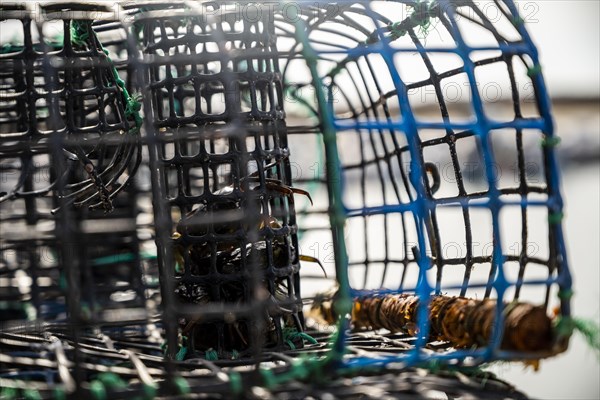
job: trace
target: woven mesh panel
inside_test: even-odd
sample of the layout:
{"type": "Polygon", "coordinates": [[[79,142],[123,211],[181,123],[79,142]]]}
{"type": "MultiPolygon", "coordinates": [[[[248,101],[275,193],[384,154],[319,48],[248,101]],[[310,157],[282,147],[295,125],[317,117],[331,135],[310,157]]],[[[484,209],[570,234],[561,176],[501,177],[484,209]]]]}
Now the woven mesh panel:
{"type": "Polygon", "coordinates": [[[162,265],[174,289],[172,308],[176,314],[184,310],[178,321],[189,350],[201,352],[215,351],[221,356],[245,354],[262,346],[283,348],[284,331],[302,332],[303,328],[298,276],[299,269],[293,196],[288,187],[291,183],[287,134],[282,101],[282,79],[279,70],[272,17],[250,21],[235,13],[213,11],[210,19],[206,15],[182,17],[189,9],[173,8],[170,13],[149,12],[136,21],[146,62],[148,86],[160,168],[161,196],[166,202],[174,232],[173,250],[177,265],[168,260],[162,265]],[[211,312],[207,305],[212,305],[222,311],[211,312]]]}
{"type": "MultiPolygon", "coordinates": [[[[562,205],[553,146],[557,145],[537,53],[512,2],[479,3],[469,2],[399,2],[341,3],[318,7],[300,6],[295,24],[283,17],[276,23],[284,48],[303,57],[291,58],[282,69],[290,82],[289,91],[296,103],[308,103],[316,125],[307,125],[301,118],[290,124],[290,132],[299,133],[306,144],[311,134],[323,135],[324,145],[311,140],[314,150],[303,162],[308,166],[315,162],[327,168],[309,168],[318,175],[304,174],[302,184],[313,190],[328,187],[332,235],[324,234],[313,210],[306,211],[306,224],[300,223],[310,248],[328,257],[333,253],[341,295],[348,300],[404,293],[419,296],[420,304],[405,332],[420,333],[409,362],[438,357],[420,352],[442,328],[429,326],[428,301],[438,295],[467,297],[471,299],[493,299],[489,321],[470,321],[473,330],[497,321],[479,349],[456,351],[455,357],[473,355],[486,359],[512,357],[502,351],[502,322],[509,312],[502,302],[527,301],[568,317],[571,279],[566,260],[561,225],[562,205]],[[318,245],[332,241],[333,247],[318,245]],[[496,12],[492,22],[490,7],[496,12]]],[[[380,326],[380,308],[358,326],[380,326]]],[[[403,355],[389,361],[407,358],[403,355]]]]}
{"type": "MultiPolygon", "coordinates": [[[[26,317],[44,320],[65,319],[67,310],[66,294],[70,301],[75,320],[115,319],[104,311],[121,308],[145,308],[144,292],[142,287],[136,221],[137,211],[134,188],[116,197],[135,170],[140,159],[140,149],[134,131],[136,127],[134,118],[128,115],[127,97],[118,82],[121,78],[116,67],[127,63],[128,53],[122,39],[120,46],[108,44],[115,62],[109,58],[95,35],[91,33],[91,20],[60,19],[60,6],[29,4],[30,9],[3,6],[4,27],[14,34],[13,40],[2,47],[0,74],[3,95],[0,99],[0,159],[2,178],[0,182],[0,211],[2,228],[1,267],[6,278],[8,307],[11,311],[3,314],[3,320],[18,320],[26,317]],[[40,13],[47,18],[33,18],[40,13]],[[113,208],[111,215],[103,212],[113,208]]],[[[114,24],[105,28],[123,38],[123,28],[114,24]]],[[[71,15],[89,11],[72,6],[71,15]]],[[[100,8],[96,15],[109,14],[110,9],[100,8]]]]}

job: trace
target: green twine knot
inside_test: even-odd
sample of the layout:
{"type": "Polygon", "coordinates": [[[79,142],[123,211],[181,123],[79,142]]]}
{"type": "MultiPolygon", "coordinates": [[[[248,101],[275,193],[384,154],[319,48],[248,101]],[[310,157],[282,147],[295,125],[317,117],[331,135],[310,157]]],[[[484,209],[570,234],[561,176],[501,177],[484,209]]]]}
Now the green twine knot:
{"type": "Polygon", "coordinates": [[[219,360],[218,359],[218,355],[217,351],[212,348],[209,348],[205,353],[205,359],[211,361],[219,360]]]}
{"type": "Polygon", "coordinates": [[[283,331],[283,341],[289,346],[292,351],[296,349],[294,342],[299,340],[303,343],[306,341],[312,344],[318,344],[318,341],[311,336],[304,332],[300,332],[293,328],[285,328],[283,331]]]}
{"type": "Polygon", "coordinates": [[[231,388],[233,394],[240,394],[243,392],[243,388],[242,379],[240,373],[236,372],[237,371],[233,371],[229,373],[229,380],[231,388]]]}
{"type": "Polygon", "coordinates": [[[70,30],[71,42],[76,45],[81,46],[85,45],[89,39],[89,34],[91,27],[91,21],[71,20],[70,30]]]}
{"type": "MultiPolygon", "coordinates": [[[[432,19],[436,18],[436,14],[438,5],[436,1],[425,1],[417,1],[415,4],[409,5],[414,8],[410,15],[404,20],[388,24],[385,28],[390,34],[388,38],[390,42],[394,41],[404,36],[412,29],[418,27],[421,35],[426,37],[432,23],[432,19]]],[[[365,45],[376,43],[379,39],[377,31],[370,33],[368,38],[363,41],[364,46],[365,45]]]]}
{"type": "MultiPolygon", "coordinates": [[[[432,17],[435,16],[434,11],[437,6],[436,1],[418,1],[413,7],[413,12],[408,17],[408,28],[417,27],[419,28],[419,32],[422,36],[426,36],[432,24],[432,17]]],[[[407,34],[409,30],[404,27],[407,25],[407,20],[394,23],[387,27],[390,33],[390,41],[394,41],[407,34]]]]}
{"type": "Polygon", "coordinates": [[[528,68],[527,71],[527,75],[530,77],[532,77],[541,73],[542,69],[541,65],[539,64],[537,64],[533,66],[528,68]]]}
{"type": "MultiPolygon", "coordinates": [[[[182,361],[184,360],[188,350],[187,345],[187,337],[185,336],[179,336],[178,350],[175,356],[175,360],[178,361],[182,361]]],[[[163,350],[163,354],[167,355],[168,349],[168,345],[166,341],[165,341],[161,344],[160,348],[163,350]]]]}
{"type": "Polygon", "coordinates": [[[180,394],[185,395],[189,393],[190,393],[191,389],[186,379],[180,376],[173,378],[173,382],[179,393],[180,394]]]}
{"type": "Polygon", "coordinates": [[[38,390],[30,388],[26,389],[24,389],[22,393],[25,400],[41,400],[42,398],[38,390]]]}
{"type": "Polygon", "coordinates": [[[63,388],[61,387],[56,387],[53,391],[54,400],[65,400],[66,398],[66,394],[63,388]]]}
{"type": "Polygon", "coordinates": [[[175,356],[175,359],[178,361],[183,361],[188,350],[186,346],[181,346],[175,356]]]}
{"type": "Polygon", "coordinates": [[[426,364],[426,368],[434,374],[438,373],[443,370],[443,365],[441,361],[439,360],[431,360],[426,364]]]}
{"type": "Polygon", "coordinates": [[[0,392],[0,399],[5,400],[12,400],[17,398],[17,390],[14,388],[8,387],[4,387],[0,392]]]}
{"type": "Polygon", "coordinates": [[[564,216],[565,215],[561,212],[552,212],[548,214],[548,221],[550,225],[554,225],[559,224],[562,220],[564,216]]]}
{"type": "Polygon", "coordinates": [[[563,289],[565,290],[560,290],[558,293],[558,297],[562,300],[568,300],[572,297],[574,293],[573,290],[569,289],[563,289]]]}
{"type": "Polygon", "coordinates": [[[558,145],[561,141],[561,138],[556,136],[551,136],[549,137],[547,136],[542,139],[541,144],[544,147],[554,147],[558,145]]]}
{"type": "Polygon", "coordinates": [[[393,41],[398,39],[403,36],[407,33],[407,30],[401,28],[402,24],[401,22],[395,22],[388,27],[389,32],[391,33],[390,37],[390,41],[393,41]]]}
{"type": "Polygon", "coordinates": [[[525,23],[524,19],[517,15],[512,20],[514,26],[524,25],[523,24],[525,23]]]}
{"type": "Polygon", "coordinates": [[[128,96],[126,101],[126,105],[125,112],[126,117],[133,117],[137,128],[141,127],[142,123],[142,119],[140,113],[142,106],[141,101],[141,96],[128,96]]]}
{"type": "Polygon", "coordinates": [[[111,372],[106,372],[98,375],[98,380],[102,382],[105,387],[113,389],[120,389],[122,390],[127,388],[127,383],[120,377],[116,374],[111,372]]]}
{"type": "Polygon", "coordinates": [[[178,346],[179,347],[178,351],[175,356],[175,360],[178,361],[182,361],[184,360],[187,353],[188,352],[187,343],[188,338],[185,336],[180,336],[180,338],[178,346]]]}
{"type": "Polygon", "coordinates": [[[152,384],[144,384],[143,387],[144,394],[144,398],[149,399],[154,399],[156,396],[156,391],[157,391],[156,387],[152,384]]]}
{"type": "Polygon", "coordinates": [[[90,383],[90,391],[91,393],[93,398],[99,400],[105,400],[106,398],[106,390],[104,384],[99,380],[95,380],[90,383]]]}

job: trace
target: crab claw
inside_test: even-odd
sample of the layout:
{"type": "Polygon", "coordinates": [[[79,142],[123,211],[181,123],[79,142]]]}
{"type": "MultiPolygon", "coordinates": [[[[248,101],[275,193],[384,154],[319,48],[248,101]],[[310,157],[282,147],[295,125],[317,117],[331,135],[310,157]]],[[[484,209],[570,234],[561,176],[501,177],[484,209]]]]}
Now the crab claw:
{"type": "Polygon", "coordinates": [[[311,256],[303,255],[299,255],[299,260],[308,262],[317,263],[321,268],[324,274],[325,278],[327,278],[327,274],[325,269],[321,262],[316,258],[311,256]]]}
{"type": "Polygon", "coordinates": [[[313,201],[308,191],[305,191],[305,190],[293,187],[290,187],[290,190],[295,194],[301,194],[307,197],[309,200],[311,204],[311,206],[314,205],[313,201]]]}
{"type": "Polygon", "coordinates": [[[299,188],[293,187],[283,184],[278,180],[266,178],[265,180],[267,189],[278,192],[287,196],[294,194],[300,194],[306,196],[309,200],[312,206],[313,205],[313,201],[309,193],[309,192],[299,188]]]}

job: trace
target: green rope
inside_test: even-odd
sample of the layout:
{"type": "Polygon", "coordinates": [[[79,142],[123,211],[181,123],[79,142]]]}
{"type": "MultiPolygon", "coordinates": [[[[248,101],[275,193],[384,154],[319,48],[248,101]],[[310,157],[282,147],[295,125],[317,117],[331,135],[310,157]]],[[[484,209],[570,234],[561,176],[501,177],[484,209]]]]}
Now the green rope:
{"type": "Polygon", "coordinates": [[[82,47],[86,44],[89,39],[89,34],[91,30],[91,25],[92,21],[88,20],[72,20],[70,27],[70,38],[72,43],[82,47]]]}
{"type": "Polygon", "coordinates": [[[181,346],[175,356],[175,359],[178,361],[183,361],[188,350],[186,346],[181,346]]]}
{"type": "Polygon", "coordinates": [[[66,398],[66,394],[63,388],[61,387],[55,387],[53,391],[53,398],[56,400],[65,400],[66,398]]]}
{"type": "Polygon", "coordinates": [[[600,357],[600,327],[598,322],[588,319],[568,317],[558,317],[554,329],[555,335],[559,338],[569,338],[575,331],[582,335],[590,348],[596,351],[598,357],[600,357]]]}
{"type": "Polygon", "coordinates": [[[125,106],[125,118],[133,118],[135,122],[135,126],[128,131],[131,133],[138,134],[141,128],[143,120],[140,113],[141,109],[140,96],[131,96],[126,87],[125,81],[121,78],[115,65],[110,56],[110,52],[105,48],[102,45],[95,35],[95,33],[92,28],[92,21],[85,21],[73,20],[70,27],[71,41],[78,46],[85,46],[90,39],[90,33],[98,42],[102,51],[105,55],[112,68],[112,72],[114,80],[121,90],[125,106]]]}
{"type": "Polygon", "coordinates": [[[22,392],[23,398],[26,400],[41,400],[42,398],[38,390],[31,388],[27,388],[29,389],[23,389],[22,392]]]}
{"type": "Polygon", "coordinates": [[[530,77],[532,77],[541,73],[542,69],[541,65],[539,64],[537,64],[533,66],[528,68],[527,71],[527,75],[530,77]]]}
{"type": "Polygon", "coordinates": [[[548,221],[550,225],[555,225],[559,224],[562,220],[564,216],[563,212],[550,212],[548,215],[548,221]]]}
{"type": "Polygon", "coordinates": [[[553,137],[544,137],[541,142],[542,147],[554,147],[558,145],[561,141],[561,138],[556,136],[551,136],[553,137]]]}
{"type": "Polygon", "coordinates": [[[218,359],[218,352],[211,348],[205,352],[205,359],[211,361],[219,360],[218,359]]]}
{"type": "MultiPolygon", "coordinates": [[[[336,274],[339,286],[339,295],[335,306],[342,316],[349,315],[352,308],[352,300],[350,296],[350,285],[348,275],[348,263],[345,239],[343,235],[345,223],[345,212],[343,207],[340,164],[337,146],[337,132],[330,115],[322,81],[317,70],[318,55],[310,45],[303,22],[298,20],[296,30],[296,38],[302,43],[303,54],[312,77],[317,96],[323,140],[325,147],[325,155],[327,166],[331,164],[332,168],[327,168],[327,179],[330,183],[328,193],[330,207],[329,218],[332,229],[338,236],[334,250],[336,257],[336,274]]],[[[329,363],[330,361],[341,360],[344,354],[343,334],[347,324],[347,318],[338,318],[336,334],[331,337],[332,348],[322,365],[329,363]]]]}
{"type": "Polygon", "coordinates": [[[517,15],[513,17],[512,20],[513,25],[516,26],[523,25],[525,23],[524,19],[517,15]]]}
{"type": "MultiPolygon", "coordinates": [[[[15,41],[10,41],[0,46],[0,54],[17,53],[22,52],[25,48],[24,44],[20,43],[16,43],[15,41]]],[[[59,50],[63,48],[64,38],[57,36],[50,40],[45,40],[44,44],[55,50],[59,50]]],[[[34,51],[43,52],[45,48],[39,43],[36,43],[32,45],[34,51]]]]}
{"type": "MultiPolygon", "coordinates": [[[[300,96],[297,90],[292,90],[289,85],[285,85],[286,95],[290,96],[307,110],[315,117],[319,117],[318,113],[314,111],[310,105],[308,100],[300,96]]],[[[317,170],[315,179],[309,181],[306,185],[306,189],[309,193],[314,194],[318,188],[319,182],[318,176],[320,175],[317,170]]],[[[324,165],[324,159],[323,150],[317,141],[316,152],[317,166],[321,166],[324,165]]],[[[299,215],[298,226],[302,226],[302,215],[310,205],[309,199],[305,199],[302,207],[297,210],[299,215]]],[[[299,242],[304,235],[304,230],[299,229],[297,234],[299,242]]]]}
{"type": "Polygon", "coordinates": [[[118,389],[122,390],[127,388],[128,386],[126,382],[116,374],[111,372],[105,372],[100,374],[99,374],[97,379],[103,383],[105,387],[112,389],[118,389]]]}
{"type": "Polygon", "coordinates": [[[313,345],[319,342],[311,336],[304,332],[300,332],[295,329],[297,328],[285,328],[283,331],[283,341],[289,346],[291,350],[295,350],[296,348],[293,341],[301,340],[303,344],[306,341],[313,345]]]}
{"type": "MultiPolygon", "coordinates": [[[[128,127],[127,131],[131,134],[138,135],[142,125],[142,119],[140,114],[141,106],[137,98],[130,96],[125,83],[120,77],[114,63],[109,54],[109,51],[102,46],[93,29],[91,20],[72,20],[70,24],[70,39],[74,45],[84,48],[88,47],[92,49],[96,43],[105,55],[107,60],[111,67],[111,72],[116,83],[120,90],[125,107],[124,108],[125,120],[134,119],[135,123],[135,127],[128,127]]],[[[106,213],[113,210],[110,193],[99,178],[91,161],[87,160],[87,156],[80,150],[79,158],[88,173],[90,178],[98,188],[98,193],[106,213]]]]}
{"type": "MultiPolygon", "coordinates": [[[[303,56],[310,71],[316,91],[318,109],[325,146],[326,160],[335,167],[327,170],[327,176],[332,185],[329,189],[329,200],[332,205],[329,217],[332,228],[342,233],[345,221],[345,215],[341,206],[341,189],[339,177],[339,162],[337,154],[336,131],[331,119],[327,118],[329,112],[321,79],[317,71],[316,65],[318,58],[317,54],[311,47],[306,34],[306,27],[303,20],[299,19],[296,24],[296,39],[303,44],[302,49],[303,56]]],[[[331,348],[322,359],[306,355],[294,360],[288,371],[276,375],[272,370],[263,367],[259,369],[266,387],[271,388],[294,379],[303,380],[310,376],[317,378],[324,376],[323,370],[332,364],[341,361],[344,354],[343,337],[347,323],[346,318],[339,318],[337,327],[329,342],[331,348]]],[[[336,303],[336,308],[343,316],[350,312],[352,304],[349,294],[350,290],[347,272],[347,259],[344,240],[342,235],[337,244],[336,253],[339,257],[336,261],[336,270],[340,287],[340,297],[336,303]]]]}
{"type": "Polygon", "coordinates": [[[566,300],[570,299],[574,295],[574,291],[571,289],[560,289],[558,293],[558,297],[562,300],[566,300]]]}
{"type": "Polygon", "coordinates": [[[186,379],[180,376],[173,378],[173,382],[178,390],[179,394],[185,395],[190,393],[191,389],[189,384],[186,379]]]}
{"type": "Polygon", "coordinates": [[[157,389],[156,389],[155,385],[149,384],[143,384],[144,396],[145,399],[154,399],[156,396],[157,389]]]}
{"type": "MultiPolygon", "coordinates": [[[[108,255],[110,256],[99,257],[92,260],[92,266],[98,266],[114,264],[124,262],[129,262],[135,260],[135,253],[123,253],[125,254],[108,255]]],[[[140,259],[145,260],[152,260],[157,258],[156,254],[148,252],[141,252],[139,255],[140,259]]]]}
{"type": "Polygon", "coordinates": [[[17,390],[14,388],[8,387],[4,387],[0,392],[0,400],[12,400],[17,398],[17,390]]]}
{"type": "Polygon", "coordinates": [[[107,397],[106,390],[104,385],[101,381],[97,380],[95,380],[90,383],[90,391],[92,395],[93,398],[97,400],[106,400],[106,395],[107,397]]]}
{"type": "Polygon", "coordinates": [[[92,316],[92,308],[91,308],[89,303],[82,301],[80,307],[80,318],[87,321],[91,320],[92,316]]]}
{"type": "Polygon", "coordinates": [[[271,389],[276,387],[291,380],[306,380],[309,376],[317,377],[326,375],[321,373],[324,365],[323,361],[305,356],[301,356],[301,357],[292,361],[290,369],[286,373],[275,374],[272,369],[269,369],[261,366],[259,370],[266,388],[271,389]]]}
{"type": "Polygon", "coordinates": [[[13,43],[4,43],[0,48],[0,54],[4,54],[21,52],[24,48],[24,46],[22,45],[17,44],[13,43]]]}
{"type": "Polygon", "coordinates": [[[296,348],[292,341],[291,340],[287,340],[283,342],[288,345],[288,346],[291,350],[295,350],[296,348]]]}
{"type": "Polygon", "coordinates": [[[590,347],[596,351],[598,356],[600,356],[600,327],[598,322],[588,319],[577,318],[573,318],[574,325],[575,331],[579,332],[584,338],[590,347]]]}
{"type": "Polygon", "coordinates": [[[243,387],[242,378],[240,373],[235,371],[231,371],[228,375],[231,388],[231,392],[232,391],[234,395],[241,394],[243,391],[243,387]]]}
{"type": "Polygon", "coordinates": [[[114,63],[109,55],[109,51],[101,46],[104,53],[107,59],[112,66],[112,71],[115,81],[121,90],[125,101],[125,116],[128,118],[132,117],[135,122],[135,127],[129,130],[130,133],[138,134],[143,120],[140,113],[141,107],[140,101],[141,97],[137,96],[134,97],[130,95],[126,87],[126,83],[119,75],[114,63]]]}

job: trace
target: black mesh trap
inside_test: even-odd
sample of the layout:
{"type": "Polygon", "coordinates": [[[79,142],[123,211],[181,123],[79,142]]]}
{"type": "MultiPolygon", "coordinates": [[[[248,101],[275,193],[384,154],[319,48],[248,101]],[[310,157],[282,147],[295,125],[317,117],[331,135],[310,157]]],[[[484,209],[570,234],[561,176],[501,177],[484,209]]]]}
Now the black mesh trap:
{"type": "MultiPolygon", "coordinates": [[[[19,288],[21,296],[8,295],[6,306],[14,312],[44,319],[65,318],[69,302],[71,318],[89,320],[113,307],[144,307],[144,291],[141,280],[136,220],[135,191],[133,187],[116,199],[136,170],[141,158],[141,147],[137,140],[140,120],[131,109],[131,99],[117,69],[117,55],[128,57],[127,53],[115,53],[113,62],[92,30],[90,19],[53,19],[62,15],[60,6],[49,4],[3,5],[3,25],[14,33],[14,39],[2,47],[0,73],[3,95],[0,101],[0,155],[2,163],[0,210],[2,214],[2,271],[10,280],[12,290],[19,288]],[[119,261],[118,254],[129,254],[129,261],[119,261]],[[96,246],[81,246],[92,242],[96,246]]],[[[99,18],[114,14],[114,10],[101,8],[98,12],[99,18]]],[[[89,9],[82,5],[75,13],[85,14],[89,9]]],[[[3,320],[17,319],[11,314],[3,314],[3,320]]]]}
{"type": "Polygon", "coordinates": [[[178,318],[182,339],[189,351],[212,357],[244,357],[265,347],[283,349],[286,341],[292,340],[297,347],[303,341],[290,338],[303,331],[298,275],[299,261],[293,193],[291,186],[287,133],[282,102],[283,85],[277,57],[273,20],[269,15],[251,22],[234,12],[223,11],[213,18],[187,7],[171,7],[167,13],[163,9],[146,12],[136,19],[134,26],[142,46],[148,112],[152,122],[151,140],[157,151],[155,185],[159,190],[160,205],[155,202],[155,217],[174,229],[173,235],[162,243],[173,241],[173,256],[177,261],[175,268],[169,257],[161,263],[163,283],[163,305],[169,318],[178,318]]]}

